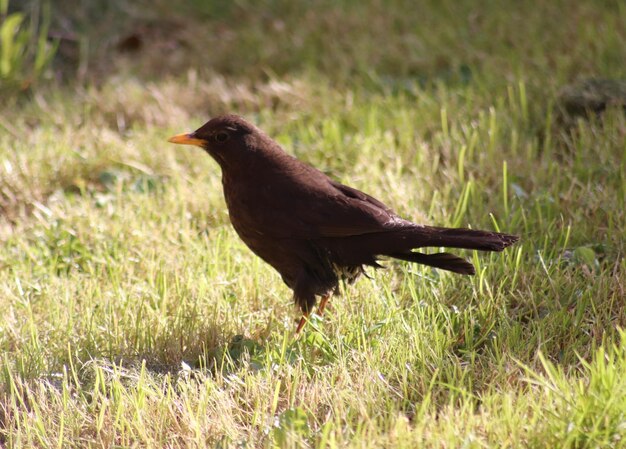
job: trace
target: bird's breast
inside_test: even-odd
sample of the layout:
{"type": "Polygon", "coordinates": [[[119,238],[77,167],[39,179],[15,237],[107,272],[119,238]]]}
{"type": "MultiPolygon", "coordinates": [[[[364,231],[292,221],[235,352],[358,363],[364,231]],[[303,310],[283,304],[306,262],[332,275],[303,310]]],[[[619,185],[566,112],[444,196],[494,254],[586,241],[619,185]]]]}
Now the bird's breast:
{"type": "Polygon", "coordinates": [[[260,237],[267,233],[265,229],[268,216],[272,213],[262,206],[268,202],[264,198],[263,187],[255,188],[249,188],[242,183],[230,183],[227,177],[223,181],[225,199],[232,225],[243,240],[247,243],[250,238],[260,237]]]}

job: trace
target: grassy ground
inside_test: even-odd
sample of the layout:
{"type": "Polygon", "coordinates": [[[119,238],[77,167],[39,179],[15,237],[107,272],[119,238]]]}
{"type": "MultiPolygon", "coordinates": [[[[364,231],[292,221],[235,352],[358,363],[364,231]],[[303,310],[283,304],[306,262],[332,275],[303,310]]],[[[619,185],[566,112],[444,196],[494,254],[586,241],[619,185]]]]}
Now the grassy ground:
{"type": "Polygon", "coordinates": [[[561,86],[582,76],[625,77],[626,11],[622,2],[465,2],[320,2],[308,9],[303,2],[190,2],[174,11],[164,0],[149,8],[117,2],[76,2],[56,13],[54,25],[79,37],[60,43],[58,65],[77,76],[57,86],[42,85],[27,97],[7,100],[0,111],[0,447],[626,447],[626,344],[624,337],[626,290],[626,119],[619,109],[565,129],[553,107],[561,86]],[[218,166],[199,150],[166,144],[167,136],[192,129],[224,110],[247,116],[300,158],[381,199],[410,220],[444,225],[507,230],[522,235],[522,243],[501,254],[465,253],[477,266],[478,276],[468,278],[396,262],[344,289],[323,320],[316,318],[299,339],[293,339],[295,311],[281,278],[243,246],[230,226],[223,201],[218,166]],[[139,49],[132,52],[117,45],[138,29],[139,49]]]}

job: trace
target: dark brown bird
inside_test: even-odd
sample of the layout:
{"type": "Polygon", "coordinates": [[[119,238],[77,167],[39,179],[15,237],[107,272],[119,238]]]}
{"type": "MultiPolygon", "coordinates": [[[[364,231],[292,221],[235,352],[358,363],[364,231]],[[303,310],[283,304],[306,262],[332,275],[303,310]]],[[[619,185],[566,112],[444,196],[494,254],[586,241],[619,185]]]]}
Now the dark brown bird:
{"type": "Polygon", "coordinates": [[[322,299],[318,309],[320,316],[340,280],[353,281],[363,272],[365,266],[381,267],[377,262],[381,255],[468,275],[475,274],[474,265],[450,253],[423,254],[412,250],[425,247],[447,247],[489,251],[501,251],[518,240],[517,236],[481,230],[443,228],[416,224],[400,217],[380,201],[358,190],[338,183],[320,171],[287,154],[275,141],[244,119],[234,115],[224,115],[213,119],[192,133],[173,136],[169,142],[200,146],[221,165],[224,194],[231,221],[238,235],[252,251],[276,269],[294,293],[294,299],[303,314],[296,332],[300,332],[319,295],[322,299]]]}

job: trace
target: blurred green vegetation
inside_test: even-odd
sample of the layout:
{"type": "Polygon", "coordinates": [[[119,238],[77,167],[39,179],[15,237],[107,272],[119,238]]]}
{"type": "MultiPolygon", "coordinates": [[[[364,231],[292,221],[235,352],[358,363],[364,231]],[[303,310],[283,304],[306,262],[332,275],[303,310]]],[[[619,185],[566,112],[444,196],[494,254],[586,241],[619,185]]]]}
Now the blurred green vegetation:
{"type": "Polygon", "coordinates": [[[81,78],[101,79],[121,71],[148,78],[180,74],[192,69],[247,80],[289,75],[319,76],[347,86],[356,84],[388,90],[409,89],[415,83],[476,83],[485,89],[504,88],[513,76],[540,81],[549,88],[577,78],[601,74],[607,77],[624,76],[623,49],[625,5],[619,1],[595,1],[571,2],[560,0],[538,7],[536,2],[426,0],[316,1],[261,0],[213,1],[187,0],[173,5],[167,0],[125,2],[94,0],[68,0],[52,6],[53,34],[62,40],[58,61],[68,75],[79,73],[81,78]]]}
{"type": "Polygon", "coordinates": [[[29,14],[18,12],[9,13],[9,0],[0,0],[0,92],[4,95],[9,95],[13,92],[26,90],[39,80],[45,73],[56,52],[57,42],[49,42],[48,37],[50,14],[48,3],[44,3],[44,8],[32,7],[29,14]]]}

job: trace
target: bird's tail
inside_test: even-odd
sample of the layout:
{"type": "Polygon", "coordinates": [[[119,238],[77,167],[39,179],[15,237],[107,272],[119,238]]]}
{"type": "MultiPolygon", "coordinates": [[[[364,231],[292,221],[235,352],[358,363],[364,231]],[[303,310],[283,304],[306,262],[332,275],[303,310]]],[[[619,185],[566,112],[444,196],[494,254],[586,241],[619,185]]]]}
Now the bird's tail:
{"type": "Polygon", "coordinates": [[[425,226],[417,228],[414,232],[414,240],[412,241],[411,235],[406,235],[404,239],[409,248],[399,251],[389,252],[385,254],[391,257],[434,267],[462,274],[471,275],[475,274],[475,270],[472,264],[461,258],[448,253],[425,254],[413,251],[410,249],[421,247],[446,247],[487,251],[501,251],[519,240],[518,236],[494,232],[461,228],[446,228],[425,226]]]}
{"type": "Polygon", "coordinates": [[[408,251],[404,253],[399,253],[389,254],[389,256],[394,258],[417,263],[465,275],[475,275],[475,269],[473,265],[460,257],[447,253],[426,254],[408,251]]]}
{"type": "Polygon", "coordinates": [[[501,251],[520,240],[518,236],[489,231],[476,230],[461,228],[426,227],[428,232],[420,234],[428,236],[429,244],[426,246],[438,246],[467,249],[487,251],[501,251]]]}

